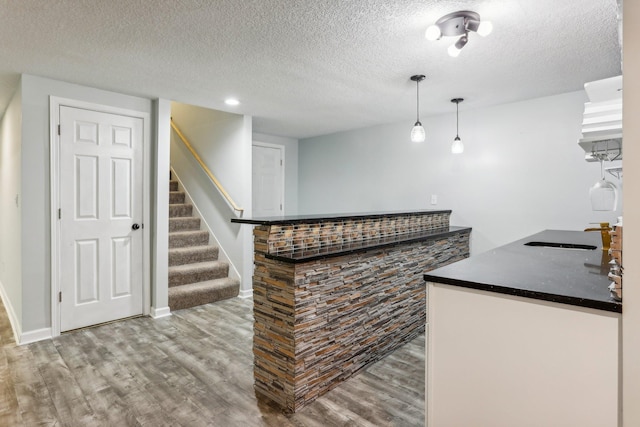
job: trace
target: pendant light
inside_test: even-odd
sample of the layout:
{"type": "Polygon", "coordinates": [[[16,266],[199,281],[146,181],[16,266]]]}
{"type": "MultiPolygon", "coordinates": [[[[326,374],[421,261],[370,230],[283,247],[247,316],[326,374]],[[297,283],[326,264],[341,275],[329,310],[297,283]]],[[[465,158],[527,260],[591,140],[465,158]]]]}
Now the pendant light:
{"type": "Polygon", "coordinates": [[[451,147],[451,153],[458,154],[463,153],[464,149],[464,146],[459,136],[459,103],[465,100],[462,98],[455,98],[450,101],[456,104],[456,137],[455,137],[451,147]]]}
{"type": "Polygon", "coordinates": [[[416,106],[417,114],[417,119],[415,124],[411,131],[411,141],[417,143],[425,141],[425,131],[419,119],[419,82],[425,79],[425,75],[413,75],[410,79],[416,82],[417,92],[417,108],[416,106]]]}

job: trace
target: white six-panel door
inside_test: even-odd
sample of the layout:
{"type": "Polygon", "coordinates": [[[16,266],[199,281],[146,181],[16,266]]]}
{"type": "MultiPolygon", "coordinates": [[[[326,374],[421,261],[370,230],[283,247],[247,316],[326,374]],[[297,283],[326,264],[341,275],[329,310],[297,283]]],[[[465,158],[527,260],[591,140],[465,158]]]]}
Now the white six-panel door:
{"type": "Polygon", "coordinates": [[[283,172],[283,147],[278,146],[264,145],[255,142],[252,148],[252,191],[253,195],[252,202],[253,216],[260,217],[278,216],[283,215],[284,170],[283,172]]]}
{"type": "Polygon", "coordinates": [[[60,206],[60,242],[59,269],[61,297],[60,308],[60,330],[65,331],[141,314],[143,310],[143,236],[142,232],[143,168],[143,119],[65,106],[60,106],[59,188],[60,206]]]}

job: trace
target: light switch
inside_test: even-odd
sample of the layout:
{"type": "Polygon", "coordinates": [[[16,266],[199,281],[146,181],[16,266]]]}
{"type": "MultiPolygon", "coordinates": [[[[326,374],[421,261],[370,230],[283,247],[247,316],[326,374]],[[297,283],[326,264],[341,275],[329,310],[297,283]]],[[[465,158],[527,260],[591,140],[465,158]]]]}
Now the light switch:
{"type": "Polygon", "coordinates": [[[432,195],[431,196],[431,205],[437,205],[437,202],[438,196],[434,194],[432,195]]]}

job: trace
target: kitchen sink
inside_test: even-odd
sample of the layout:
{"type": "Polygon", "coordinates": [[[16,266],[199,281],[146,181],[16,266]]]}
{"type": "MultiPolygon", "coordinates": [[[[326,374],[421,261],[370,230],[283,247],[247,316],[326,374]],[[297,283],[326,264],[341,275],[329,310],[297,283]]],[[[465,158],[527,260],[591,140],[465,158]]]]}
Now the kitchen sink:
{"type": "Polygon", "coordinates": [[[597,246],[591,245],[580,244],[568,243],[544,242],[536,241],[531,241],[533,242],[528,242],[524,244],[525,246],[540,247],[546,247],[559,249],[580,250],[593,250],[597,249],[597,246]]]}

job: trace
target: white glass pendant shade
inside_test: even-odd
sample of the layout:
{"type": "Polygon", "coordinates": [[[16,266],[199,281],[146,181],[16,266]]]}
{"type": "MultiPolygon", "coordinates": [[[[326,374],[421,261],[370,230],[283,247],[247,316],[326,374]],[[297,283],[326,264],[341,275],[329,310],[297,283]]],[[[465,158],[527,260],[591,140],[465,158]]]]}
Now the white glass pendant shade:
{"type": "Polygon", "coordinates": [[[426,29],[425,36],[425,38],[430,41],[434,41],[440,39],[442,35],[440,28],[436,25],[435,24],[430,26],[426,29]]]}
{"type": "Polygon", "coordinates": [[[614,184],[602,178],[602,179],[592,186],[589,192],[591,202],[592,210],[597,211],[615,211],[617,204],[617,189],[614,184]]]}
{"type": "Polygon", "coordinates": [[[418,120],[414,126],[411,131],[411,141],[416,143],[425,141],[426,134],[424,128],[418,120]]]}
{"type": "Polygon", "coordinates": [[[459,154],[464,152],[464,145],[461,140],[457,135],[452,144],[451,148],[451,152],[454,154],[459,154]]]}
{"type": "Polygon", "coordinates": [[[493,28],[492,22],[488,21],[483,21],[479,24],[477,32],[480,36],[484,37],[488,35],[492,32],[493,28]]]}

